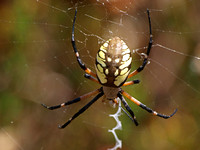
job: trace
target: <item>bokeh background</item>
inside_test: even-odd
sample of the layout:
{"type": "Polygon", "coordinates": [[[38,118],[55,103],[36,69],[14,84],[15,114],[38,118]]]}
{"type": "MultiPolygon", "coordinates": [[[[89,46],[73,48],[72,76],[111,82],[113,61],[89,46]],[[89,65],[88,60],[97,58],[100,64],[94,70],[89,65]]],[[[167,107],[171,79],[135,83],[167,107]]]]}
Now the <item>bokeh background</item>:
{"type": "MultiPolygon", "coordinates": [[[[148,149],[161,150],[195,150],[200,149],[199,143],[200,133],[200,52],[200,0],[171,0],[165,1],[153,0],[131,1],[133,0],[99,1],[92,0],[84,1],[68,1],[64,0],[54,1],[48,0],[38,1],[12,0],[8,1],[2,0],[0,4],[0,148],[4,150],[78,150],[82,149],[89,150],[102,150],[114,146],[115,140],[108,130],[115,126],[115,121],[108,115],[116,112],[118,108],[113,108],[106,102],[98,101],[87,111],[74,121],[65,129],[61,130],[57,128],[58,124],[64,123],[79,109],[87,103],[90,99],[59,110],[51,111],[44,109],[40,104],[54,105],[70,100],[101,86],[83,78],[84,72],[79,68],[70,43],[72,22],[75,6],[78,7],[77,23],[75,28],[77,44],[81,57],[87,65],[94,70],[95,55],[100,45],[111,37],[118,36],[124,40],[131,50],[141,48],[139,52],[143,52],[148,42],[148,22],[145,9],[150,8],[151,14],[154,43],[150,57],[150,61],[145,70],[134,78],[142,80],[140,84],[123,88],[130,94],[148,106],[162,113],[169,114],[178,108],[176,115],[168,120],[161,119],[150,114],[129,102],[136,115],[140,125],[136,128],[125,114],[120,117],[124,129],[117,132],[119,137],[122,141],[124,150],[144,150],[148,149]]],[[[133,69],[137,68],[141,63],[140,56],[135,54],[133,69]]]]}

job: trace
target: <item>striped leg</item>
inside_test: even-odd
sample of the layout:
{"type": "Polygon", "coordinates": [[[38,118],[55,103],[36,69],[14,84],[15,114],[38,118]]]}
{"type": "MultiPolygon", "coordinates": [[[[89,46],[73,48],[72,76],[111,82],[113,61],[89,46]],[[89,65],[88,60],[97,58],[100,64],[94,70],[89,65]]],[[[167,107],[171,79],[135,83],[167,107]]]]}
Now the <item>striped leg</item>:
{"type": "Polygon", "coordinates": [[[60,126],[59,124],[59,128],[62,129],[64,128],[71,123],[71,121],[75,119],[76,118],[86,110],[95,102],[101,97],[104,95],[103,91],[100,93],[95,97],[87,104],[83,107],[69,119],[67,122],[60,126]]]}
{"type": "Polygon", "coordinates": [[[141,81],[137,80],[132,80],[134,81],[129,81],[124,83],[122,86],[126,86],[134,84],[137,84],[141,81]]]}
{"type": "Polygon", "coordinates": [[[149,113],[153,113],[153,115],[161,117],[165,119],[167,119],[173,116],[177,111],[177,109],[175,109],[175,111],[170,115],[165,115],[158,113],[150,108],[143,104],[139,101],[133,97],[131,96],[127,93],[122,90],[121,92],[122,94],[123,95],[139,106],[143,109],[149,112],[149,113]]]}
{"type": "Polygon", "coordinates": [[[72,33],[72,37],[71,41],[75,54],[77,58],[77,60],[79,64],[79,65],[86,73],[92,75],[90,76],[96,77],[96,74],[92,72],[89,68],[88,69],[82,61],[77,50],[74,36],[74,30],[76,18],[77,10],[76,8],[75,12],[74,21],[73,19],[72,33]]]}
{"type": "Polygon", "coordinates": [[[149,24],[149,35],[150,33],[149,38],[150,38],[149,41],[147,49],[147,53],[145,55],[144,53],[144,58],[143,63],[140,67],[129,74],[128,78],[129,78],[137,74],[143,70],[146,65],[148,61],[148,57],[150,53],[151,48],[153,43],[152,37],[154,37],[152,35],[151,22],[150,14],[148,9],[147,8],[147,12],[149,24]]]}
{"type": "Polygon", "coordinates": [[[102,88],[98,89],[83,95],[75,99],[61,104],[53,106],[47,106],[44,104],[41,105],[50,110],[52,110],[57,109],[63,107],[67,105],[71,105],[71,104],[79,102],[79,101],[87,98],[92,96],[93,95],[97,94],[102,91],[102,88]]]}
{"type": "MultiPolygon", "coordinates": [[[[136,124],[134,125],[138,126],[138,123],[135,116],[133,112],[124,98],[121,94],[122,93],[118,93],[118,96],[122,102],[127,111],[129,112],[132,117],[131,120],[136,124]]],[[[127,113],[126,114],[129,116],[127,113]]]]}
{"type": "Polygon", "coordinates": [[[84,76],[84,77],[93,81],[100,84],[98,80],[90,75],[86,73],[84,76]]]}

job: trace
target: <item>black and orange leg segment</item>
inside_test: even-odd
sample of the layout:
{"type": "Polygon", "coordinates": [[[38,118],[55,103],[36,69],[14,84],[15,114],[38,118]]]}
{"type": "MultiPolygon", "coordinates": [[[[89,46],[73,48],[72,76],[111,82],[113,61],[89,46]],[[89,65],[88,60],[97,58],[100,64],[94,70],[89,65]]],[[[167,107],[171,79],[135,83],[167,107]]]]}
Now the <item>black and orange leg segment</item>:
{"type": "Polygon", "coordinates": [[[149,9],[147,9],[148,20],[149,24],[149,41],[146,54],[143,54],[144,58],[143,63],[140,67],[139,65],[139,68],[130,73],[128,77],[129,78],[137,74],[142,71],[148,62],[148,57],[150,53],[150,51],[152,47],[153,41],[152,36],[153,38],[151,26],[151,21],[149,9]]]}
{"type": "Polygon", "coordinates": [[[128,81],[123,84],[122,86],[126,86],[134,84],[139,84],[140,80],[131,80],[133,81],[128,81]]]}
{"type": "Polygon", "coordinates": [[[93,98],[90,102],[83,107],[76,113],[65,123],[62,125],[57,126],[61,129],[65,128],[65,127],[71,123],[71,121],[78,117],[78,116],[84,112],[95,102],[101,97],[104,95],[103,91],[101,91],[98,95],[93,98]]]}
{"type": "Polygon", "coordinates": [[[41,105],[50,110],[52,110],[60,108],[65,106],[70,105],[74,103],[76,103],[87,98],[97,94],[102,91],[102,88],[101,88],[99,89],[98,89],[83,95],[75,99],[61,104],[53,106],[46,106],[45,104],[41,104],[41,105]]]}
{"type": "Polygon", "coordinates": [[[143,64],[137,69],[132,72],[128,75],[128,78],[132,78],[130,77],[134,76],[143,70],[146,65],[148,61],[148,58],[146,54],[144,55],[145,57],[143,61],[143,64]]]}
{"type": "Polygon", "coordinates": [[[72,46],[74,50],[78,63],[81,68],[88,74],[94,77],[96,77],[96,74],[92,72],[89,68],[88,69],[82,61],[80,57],[77,49],[76,46],[74,35],[75,22],[76,20],[77,8],[75,11],[75,15],[73,20],[72,33],[72,39],[71,40],[72,46]]]}
{"type": "Polygon", "coordinates": [[[130,106],[128,104],[124,98],[121,93],[118,93],[118,95],[117,95],[122,102],[123,104],[126,109],[130,113],[131,117],[122,109],[130,119],[135,123],[136,126],[138,126],[138,122],[137,121],[133,111],[131,110],[130,106]],[[132,117],[132,118],[131,118],[132,117]]]}
{"type": "Polygon", "coordinates": [[[93,81],[100,84],[98,80],[92,76],[86,73],[84,76],[84,77],[93,81]]]}
{"type": "Polygon", "coordinates": [[[121,93],[123,95],[129,99],[137,105],[141,107],[143,109],[149,112],[150,113],[151,113],[156,116],[166,119],[167,119],[173,116],[177,111],[177,109],[175,109],[175,111],[170,115],[166,115],[158,113],[150,108],[143,104],[139,101],[127,93],[122,90],[121,93]]]}

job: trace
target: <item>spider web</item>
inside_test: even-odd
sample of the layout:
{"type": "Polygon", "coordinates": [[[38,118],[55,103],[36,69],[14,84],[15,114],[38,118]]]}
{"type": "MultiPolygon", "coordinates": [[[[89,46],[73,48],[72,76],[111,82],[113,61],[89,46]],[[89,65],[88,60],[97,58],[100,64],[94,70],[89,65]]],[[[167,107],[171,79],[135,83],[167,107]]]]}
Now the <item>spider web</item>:
{"type": "Polygon", "coordinates": [[[106,149],[114,146],[115,142],[113,137],[107,130],[115,127],[115,123],[108,115],[117,112],[117,107],[113,108],[106,102],[98,101],[94,104],[83,114],[75,120],[64,130],[57,129],[57,124],[62,124],[90,100],[86,100],[59,110],[48,111],[41,107],[40,103],[52,105],[76,98],[83,94],[96,89],[100,86],[84,78],[84,72],[79,68],[71,46],[71,30],[75,7],[78,8],[77,20],[75,28],[75,36],[80,56],[88,67],[95,71],[94,65],[96,53],[100,46],[111,37],[118,36],[123,39],[134,53],[132,70],[136,69],[142,62],[142,53],[146,50],[149,38],[148,21],[146,11],[149,7],[152,23],[153,38],[154,42],[150,56],[149,63],[143,72],[132,78],[141,80],[140,84],[122,88],[127,92],[151,108],[161,113],[168,114],[172,113],[174,109],[178,108],[177,114],[169,120],[165,120],[155,117],[128,101],[140,124],[137,128],[124,113],[120,118],[123,127],[121,131],[117,132],[118,137],[122,140],[123,149],[198,149],[197,140],[199,136],[199,114],[200,82],[199,78],[200,74],[199,27],[199,4],[198,0],[172,1],[144,1],[124,0],[123,4],[119,1],[98,0],[94,1],[58,1],[44,0],[26,1],[20,0],[14,3],[2,1],[0,21],[1,31],[0,44],[1,48],[0,63],[0,112],[1,116],[0,123],[0,144],[6,149],[35,149],[92,149],[106,149]]]}

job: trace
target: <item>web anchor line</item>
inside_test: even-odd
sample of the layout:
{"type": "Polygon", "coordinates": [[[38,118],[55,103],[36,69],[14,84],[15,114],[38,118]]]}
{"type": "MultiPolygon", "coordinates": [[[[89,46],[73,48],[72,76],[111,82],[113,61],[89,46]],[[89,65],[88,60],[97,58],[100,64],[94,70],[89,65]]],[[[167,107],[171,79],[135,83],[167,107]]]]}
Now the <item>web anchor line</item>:
{"type": "Polygon", "coordinates": [[[151,46],[154,47],[159,47],[174,53],[188,57],[190,57],[194,59],[200,60],[200,57],[192,55],[189,55],[184,53],[171,48],[169,48],[160,44],[156,43],[154,43],[156,44],[151,46]]]}

